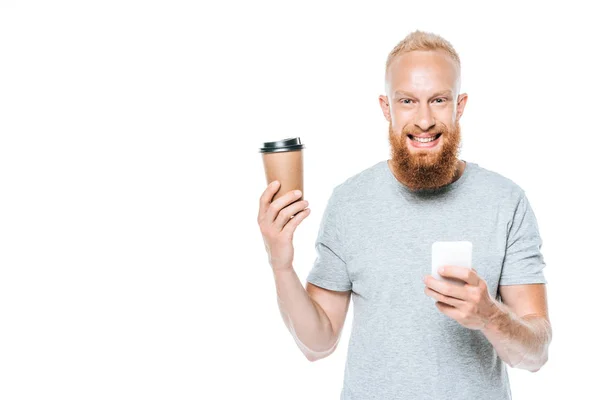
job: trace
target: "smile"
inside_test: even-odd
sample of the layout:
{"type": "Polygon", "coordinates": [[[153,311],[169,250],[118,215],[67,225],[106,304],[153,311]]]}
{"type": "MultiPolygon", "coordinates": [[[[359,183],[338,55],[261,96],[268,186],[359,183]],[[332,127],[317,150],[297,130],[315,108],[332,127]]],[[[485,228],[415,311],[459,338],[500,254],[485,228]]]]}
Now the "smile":
{"type": "Polygon", "coordinates": [[[422,148],[430,148],[434,147],[439,143],[439,139],[442,135],[442,133],[441,133],[429,138],[417,138],[411,135],[407,135],[410,140],[410,142],[413,147],[422,148]]]}

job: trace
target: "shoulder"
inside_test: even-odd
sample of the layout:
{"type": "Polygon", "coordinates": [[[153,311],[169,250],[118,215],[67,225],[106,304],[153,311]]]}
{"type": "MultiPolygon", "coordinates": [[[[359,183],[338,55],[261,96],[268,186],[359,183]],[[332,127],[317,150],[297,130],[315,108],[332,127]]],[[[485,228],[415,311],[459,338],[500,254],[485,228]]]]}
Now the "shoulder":
{"type": "Polygon", "coordinates": [[[525,191],[515,180],[495,171],[486,168],[474,162],[470,162],[473,185],[485,195],[499,198],[500,200],[507,201],[511,203],[518,202],[525,196],[525,191]]]}
{"type": "Polygon", "coordinates": [[[376,185],[381,182],[383,173],[384,172],[383,168],[387,166],[387,160],[383,160],[364,168],[353,174],[335,186],[333,190],[333,195],[339,200],[343,202],[348,202],[361,193],[367,193],[372,191],[372,186],[376,185]]]}

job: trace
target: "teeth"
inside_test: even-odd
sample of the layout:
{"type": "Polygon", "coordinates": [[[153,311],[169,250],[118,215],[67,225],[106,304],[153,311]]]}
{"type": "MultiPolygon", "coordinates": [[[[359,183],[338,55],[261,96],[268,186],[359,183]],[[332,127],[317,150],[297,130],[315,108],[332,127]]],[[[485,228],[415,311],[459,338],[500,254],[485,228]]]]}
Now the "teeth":
{"type": "Polygon", "coordinates": [[[412,141],[413,140],[422,143],[426,143],[435,140],[435,139],[437,135],[436,136],[429,138],[421,138],[413,137],[412,141]]]}

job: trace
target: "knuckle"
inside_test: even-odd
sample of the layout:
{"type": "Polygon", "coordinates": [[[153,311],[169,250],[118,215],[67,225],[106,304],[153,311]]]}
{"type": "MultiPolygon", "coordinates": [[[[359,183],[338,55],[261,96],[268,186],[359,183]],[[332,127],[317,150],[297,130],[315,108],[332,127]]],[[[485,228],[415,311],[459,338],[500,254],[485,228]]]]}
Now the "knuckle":
{"type": "Polygon", "coordinates": [[[469,295],[473,297],[479,295],[480,291],[478,287],[469,286],[468,291],[469,295]]]}
{"type": "Polygon", "coordinates": [[[292,214],[292,210],[291,210],[288,208],[283,208],[285,209],[281,210],[279,214],[281,218],[285,221],[289,220],[292,214]]]}
{"type": "Polygon", "coordinates": [[[262,194],[260,197],[260,202],[263,203],[268,203],[269,201],[269,199],[271,199],[273,195],[273,192],[272,192],[267,188],[262,194]]]}
{"type": "Polygon", "coordinates": [[[273,202],[275,203],[271,203],[268,208],[268,213],[275,215],[279,212],[279,208],[277,207],[277,203],[273,202]]]}

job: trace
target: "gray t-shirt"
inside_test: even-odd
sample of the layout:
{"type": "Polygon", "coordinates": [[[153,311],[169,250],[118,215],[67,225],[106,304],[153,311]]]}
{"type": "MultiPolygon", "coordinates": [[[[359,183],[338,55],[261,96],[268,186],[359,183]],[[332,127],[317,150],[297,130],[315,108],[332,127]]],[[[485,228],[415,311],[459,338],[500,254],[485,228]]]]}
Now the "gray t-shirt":
{"type": "Polygon", "coordinates": [[[473,243],[472,266],[487,283],[490,295],[499,300],[498,285],[546,283],[542,270],[545,266],[541,250],[542,243],[535,216],[523,189],[511,180],[469,161],[459,180],[438,189],[412,192],[397,180],[384,160],[349,178],[334,188],[325,209],[315,245],[318,256],[306,280],[323,288],[338,291],[351,291],[354,311],[341,396],[342,400],[389,399],[469,399],[504,400],[512,398],[506,366],[481,331],[468,329],[435,308],[435,300],[424,293],[423,277],[431,272],[431,245],[436,241],[468,240],[473,243]]]}

